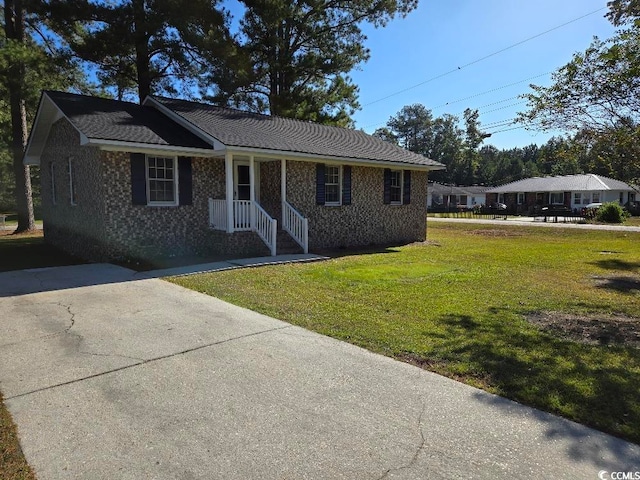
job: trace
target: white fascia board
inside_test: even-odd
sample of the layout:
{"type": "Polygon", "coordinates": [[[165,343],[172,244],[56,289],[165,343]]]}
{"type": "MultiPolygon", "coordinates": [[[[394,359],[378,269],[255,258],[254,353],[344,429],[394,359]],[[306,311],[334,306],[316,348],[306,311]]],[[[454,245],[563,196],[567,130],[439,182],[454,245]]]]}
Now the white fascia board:
{"type": "Polygon", "coordinates": [[[221,150],[225,149],[225,145],[216,138],[208,134],[198,127],[167,107],[157,100],[150,96],[147,96],[143,102],[143,106],[150,106],[156,109],[187,130],[200,138],[204,141],[212,145],[214,150],[221,150]]]}
{"type": "Polygon", "coordinates": [[[362,159],[358,159],[346,157],[337,157],[312,154],[263,149],[248,147],[228,147],[228,151],[233,154],[256,155],[263,157],[278,159],[287,159],[296,161],[315,162],[319,162],[329,164],[346,164],[355,166],[386,167],[398,169],[417,170],[425,171],[442,170],[446,168],[445,166],[434,166],[396,162],[390,161],[362,159]]]}
{"type": "Polygon", "coordinates": [[[77,131],[80,136],[81,141],[86,138],[66,116],[62,111],[44,91],[43,91],[38,107],[37,113],[30,131],[26,149],[23,158],[23,165],[40,165],[40,158],[48,137],[51,126],[61,118],[65,118],[72,127],[77,131]]]}
{"type": "Polygon", "coordinates": [[[164,154],[170,154],[180,156],[191,155],[201,157],[213,157],[220,154],[209,149],[204,149],[188,147],[180,147],[172,145],[161,145],[119,141],[89,138],[82,145],[95,146],[105,151],[123,151],[135,153],[164,154]]]}

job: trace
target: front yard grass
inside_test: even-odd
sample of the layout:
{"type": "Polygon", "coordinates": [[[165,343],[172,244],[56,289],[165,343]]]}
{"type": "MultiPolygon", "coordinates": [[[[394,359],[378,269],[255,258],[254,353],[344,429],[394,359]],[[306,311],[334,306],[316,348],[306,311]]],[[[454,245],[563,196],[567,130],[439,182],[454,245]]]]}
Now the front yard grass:
{"type": "Polygon", "coordinates": [[[427,243],[387,249],[378,253],[342,255],[325,262],[283,265],[171,278],[175,283],[404,361],[486,390],[640,443],[640,234],[490,225],[437,224],[429,224],[427,243]],[[547,328],[539,319],[557,319],[553,329],[547,328]],[[581,328],[584,319],[590,328],[581,328]]]}

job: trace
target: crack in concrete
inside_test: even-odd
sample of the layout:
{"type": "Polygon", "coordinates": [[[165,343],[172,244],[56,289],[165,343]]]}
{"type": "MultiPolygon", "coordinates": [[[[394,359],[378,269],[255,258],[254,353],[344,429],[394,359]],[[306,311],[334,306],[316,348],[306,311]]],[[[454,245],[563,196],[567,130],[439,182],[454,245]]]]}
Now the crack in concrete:
{"type": "Polygon", "coordinates": [[[87,355],[91,356],[108,357],[113,357],[122,358],[130,360],[134,360],[140,362],[145,362],[145,359],[137,357],[133,357],[124,355],[116,354],[109,354],[97,353],[85,351],[78,351],[79,354],[87,355]]]}
{"type": "Polygon", "coordinates": [[[382,480],[387,478],[392,472],[396,472],[408,469],[414,466],[416,463],[420,454],[423,450],[426,444],[426,438],[423,431],[422,426],[422,422],[424,414],[426,410],[426,404],[423,400],[421,414],[419,415],[417,424],[421,439],[420,443],[416,449],[410,461],[405,465],[394,468],[387,469],[377,480],[382,480]]]}
{"type": "MultiPolygon", "coordinates": [[[[69,325],[63,329],[59,331],[24,340],[17,342],[11,342],[3,344],[0,344],[0,347],[6,347],[13,346],[49,338],[63,334],[69,333],[75,336],[79,336],[74,333],[70,333],[70,329],[74,327],[75,323],[75,313],[71,311],[71,305],[62,304],[61,302],[46,302],[39,305],[55,305],[61,307],[66,310],[69,315],[69,325]]],[[[39,319],[39,317],[36,313],[34,318],[39,319]]]]}
{"type": "Polygon", "coordinates": [[[77,383],[90,379],[99,377],[124,370],[162,360],[168,359],[207,348],[243,339],[293,327],[291,324],[283,327],[278,327],[266,330],[251,333],[191,348],[170,354],[165,355],[145,360],[129,365],[90,375],[85,377],[67,381],[41,388],[4,398],[5,401],[26,396],[60,387],[77,383]]]}

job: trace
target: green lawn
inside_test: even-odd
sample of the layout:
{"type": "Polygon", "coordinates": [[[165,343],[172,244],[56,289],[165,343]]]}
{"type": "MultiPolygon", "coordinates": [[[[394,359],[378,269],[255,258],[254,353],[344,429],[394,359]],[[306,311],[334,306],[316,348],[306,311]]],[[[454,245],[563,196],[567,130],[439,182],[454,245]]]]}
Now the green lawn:
{"type": "Polygon", "coordinates": [[[69,265],[84,263],[83,261],[67,254],[49,245],[44,242],[43,231],[38,231],[14,235],[7,231],[0,231],[0,272],[23,269],[69,265]]]}
{"type": "Polygon", "coordinates": [[[508,226],[433,224],[429,226],[429,243],[389,249],[376,253],[347,255],[324,262],[263,267],[175,278],[171,281],[342,340],[391,356],[535,407],[557,414],[640,443],[640,348],[620,344],[616,338],[615,318],[626,316],[627,336],[640,342],[640,234],[508,226]],[[602,335],[603,344],[586,344],[543,331],[527,320],[530,315],[543,313],[591,320],[608,335],[602,335]]]}

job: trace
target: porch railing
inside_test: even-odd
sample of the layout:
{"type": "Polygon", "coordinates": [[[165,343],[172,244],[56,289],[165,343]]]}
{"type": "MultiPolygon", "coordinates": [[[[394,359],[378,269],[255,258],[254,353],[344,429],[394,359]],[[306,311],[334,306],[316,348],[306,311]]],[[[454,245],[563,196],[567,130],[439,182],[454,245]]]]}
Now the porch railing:
{"type": "Polygon", "coordinates": [[[209,223],[210,227],[218,230],[222,230],[226,232],[227,226],[226,200],[216,200],[209,198],[209,223]]]}
{"type": "MultiPolygon", "coordinates": [[[[270,217],[262,207],[255,202],[244,200],[233,200],[233,231],[255,231],[269,248],[272,255],[276,255],[277,220],[270,217]]],[[[212,229],[227,231],[227,204],[226,200],[216,199],[209,198],[209,224],[212,229]]]]}
{"type": "Polygon", "coordinates": [[[283,200],[283,229],[302,247],[305,254],[308,253],[308,219],[304,217],[287,202],[283,200]]]}
{"type": "Polygon", "coordinates": [[[254,202],[255,216],[255,230],[262,240],[269,247],[272,256],[276,256],[276,245],[277,221],[269,216],[263,208],[258,204],[254,202]]]}
{"type": "Polygon", "coordinates": [[[233,214],[234,222],[234,231],[252,231],[251,212],[252,201],[248,200],[234,200],[233,202],[234,216],[233,214]]]}

